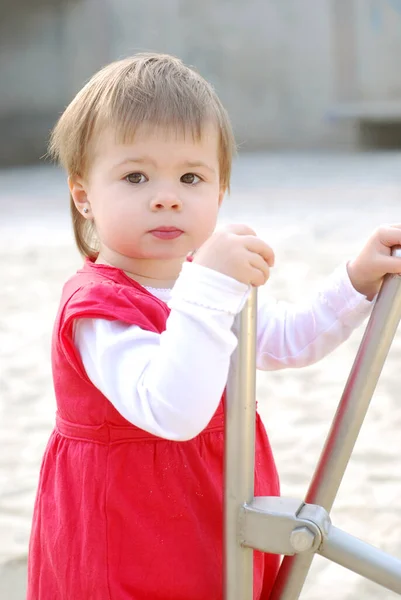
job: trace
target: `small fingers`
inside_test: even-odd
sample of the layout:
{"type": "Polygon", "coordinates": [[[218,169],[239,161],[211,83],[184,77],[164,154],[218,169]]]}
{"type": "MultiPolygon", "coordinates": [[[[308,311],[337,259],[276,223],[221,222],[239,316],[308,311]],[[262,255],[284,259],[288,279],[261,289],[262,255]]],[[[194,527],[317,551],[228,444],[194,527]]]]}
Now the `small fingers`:
{"type": "Polygon", "coordinates": [[[270,269],[267,263],[263,257],[259,255],[254,253],[250,253],[249,261],[251,266],[253,270],[251,282],[252,285],[257,286],[264,285],[269,278],[270,274],[270,269]]]}
{"type": "Polygon", "coordinates": [[[401,224],[393,224],[389,225],[383,225],[377,229],[377,234],[379,242],[388,248],[395,246],[401,245],[401,224]]]}
{"type": "Polygon", "coordinates": [[[245,241],[246,248],[250,251],[259,255],[263,258],[270,267],[274,267],[275,257],[274,252],[271,247],[259,238],[255,237],[248,236],[250,237],[245,241]]]}
{"type": "Polygon", "coordinates": [[[401,257],[388,256],[382,255],[377,263],[378,270],[382,273],[401,274],[401,257]]]}
{"type": "Polygon", "coordinates": [[[262,271],[258,269],[254,268],[252,271],[252,275],[250,281],[250,285],[254,287],[258,287],[262,286],[266,283],[267,279],[262,271]]]}

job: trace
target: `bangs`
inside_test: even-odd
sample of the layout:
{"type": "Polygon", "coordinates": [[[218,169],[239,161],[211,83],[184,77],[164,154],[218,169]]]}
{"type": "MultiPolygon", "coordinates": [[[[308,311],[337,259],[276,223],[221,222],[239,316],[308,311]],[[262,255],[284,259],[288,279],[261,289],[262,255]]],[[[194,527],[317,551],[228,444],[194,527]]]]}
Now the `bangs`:
{"type": "Polygon", "coordinates": [[[91,159],[98,135],[106,129],[113,129],[117,143],[127,144],[133,141],[139,129],[159,132],[178,137],[190,137],[195,141],[200,141],[206,124],[212,123],[216,126],[219,135],[220,175],[222,186],[228,189],[232,157],[235,150],[235,142],[228,116],[213,88],[195,71],[187,67],[178,59],[165,55],[152,55],[144,54],[108,65],[96,74],[77,95],[62,115],[52,133],[49,146],[49,155],[60,162],[70,175],[84,176],[90,167],[91,159]]]}
{"type": "Polygon", "coordinates": [[[106,128],[111,128],[115,131],[116,142],[124,144],[133,142],[139,128],[148,132],[165,131],[168,136],[174,136],[183,138],[190,137],[197,142],[201,140],[204,127],[206,123],[214,123],[219,130],[221,126],[216,118],[216,111],[213,105],[213,99],[204,94],[199,94],[199,90],[194,90],[189,86],[179,87],[176,81],[166,83],[159,79],[151,86],[130,85],[129,81],[123,86],[110,90],[110,95],[99,109],[93,131],[95,135],[106,128]]]}

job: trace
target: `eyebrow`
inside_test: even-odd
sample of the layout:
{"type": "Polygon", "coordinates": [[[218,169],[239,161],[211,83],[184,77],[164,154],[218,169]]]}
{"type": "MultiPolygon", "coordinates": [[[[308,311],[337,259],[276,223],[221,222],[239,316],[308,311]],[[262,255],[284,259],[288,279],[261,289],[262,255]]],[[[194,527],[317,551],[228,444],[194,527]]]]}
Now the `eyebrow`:
{"type": "MultiPolygon", "coordinates": [[[[116,165],[116,167],[120,167],[125,165],[129,163],[144,164],[150,164],[155,167],[157,167],[157,163],[153,159],[149,157],[130,157],[125,159],[116,165]]],[[[213,173],[216,173],[216,169],[205,163],[201,161],[186,161],[178,166],[192,168],[197,168],[201,167],[206,169],[213,173]]]]}
{"type": "Polygon", "coordinates": [[[205,163],[201,161],[188,161],[183,164],[183,166],[191,168],[195,168],[199,167],[204,168],[214,173],[217,171],[212,167],[205,163]]]}

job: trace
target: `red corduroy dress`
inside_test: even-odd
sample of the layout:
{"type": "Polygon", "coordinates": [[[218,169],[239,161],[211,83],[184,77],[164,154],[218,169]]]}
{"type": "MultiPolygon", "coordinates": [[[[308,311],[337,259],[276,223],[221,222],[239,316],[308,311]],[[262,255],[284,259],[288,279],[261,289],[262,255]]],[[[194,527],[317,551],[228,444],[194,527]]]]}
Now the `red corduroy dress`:
{"type": "MultiPolygon", "coordinates": [[[[52,348],[52,364],[57,405],[56,425],[47,446],[41,469],[30,542],[27,600],[221,600],[223,591],[222,536],[224,424],[223,399],[210,423],[202,433],[190,441],[175,442],[156,437],[129,423],[88,379],[73,341],[73,320],[81,318],[101,318],[120,321],[159,333],[165,330],[169,308],[118,269],[87,261],[82,269],[65,284],[54,330],[52,348]]],[[[272,454],[265,430],[258,415],[256,428],[255,495],[279,495],[279,483],[272,454]]],[[[278,567],[279,557],[254,552],[254,598],[266,600],[278,567]]],[[[191,403],[191,389],[187,400],[191,403]]]]}

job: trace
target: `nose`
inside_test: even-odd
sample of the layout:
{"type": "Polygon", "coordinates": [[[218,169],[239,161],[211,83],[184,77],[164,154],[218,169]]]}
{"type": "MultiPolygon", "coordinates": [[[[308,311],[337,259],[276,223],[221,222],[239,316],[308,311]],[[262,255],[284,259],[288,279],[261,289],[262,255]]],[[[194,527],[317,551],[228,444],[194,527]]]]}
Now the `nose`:
{"type": "Polygon", "coordinates": [[[182,207],[182,203],[177,194],[171,191],[165,192],[160,191],[152,198],[151,203],[151,210],[157,212],[157,211],[168,210],[180,211],[182,207]]]}

